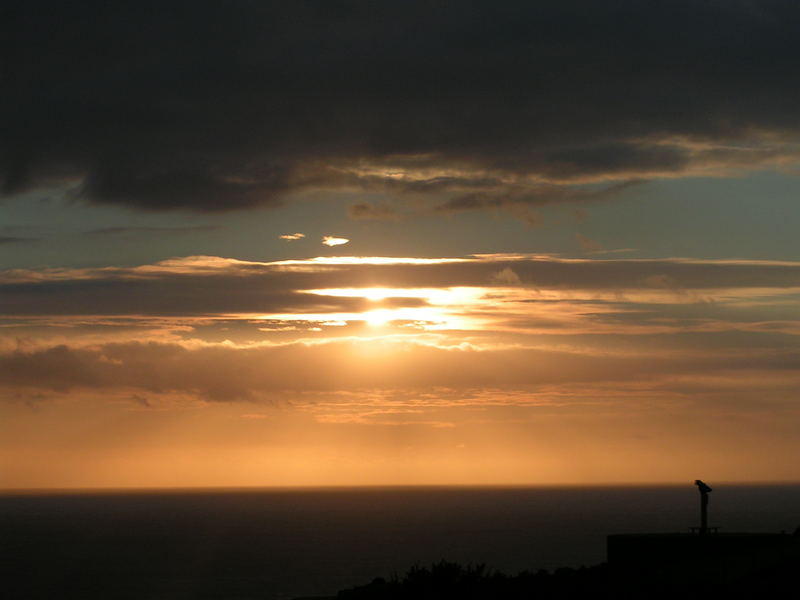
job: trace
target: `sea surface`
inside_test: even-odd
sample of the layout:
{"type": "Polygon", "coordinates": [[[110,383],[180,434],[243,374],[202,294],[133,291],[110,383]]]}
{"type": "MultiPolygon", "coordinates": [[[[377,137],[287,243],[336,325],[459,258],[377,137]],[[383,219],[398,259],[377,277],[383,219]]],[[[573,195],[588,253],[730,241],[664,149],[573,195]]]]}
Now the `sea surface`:
{"type": "MultiPolygon", "coordinates": [[[[414,563],[425,564],[442,559],[464,563],[481,563],[510,574],[521,571],[596,564],[605,561],[605,536],[611,533],[686,531],[699,522],[699,494],[690,481],[686,486],[485,488],[473,487],[368,488],[50,493],[7,493],[0,495],[0,574],[5,598],[153,599],[244,599],[283,600],[300,596],[334,595],[336,590],[405,572],[414,563]]],[[[714,485],[710,500],[710,524],[724,531],[793,532],[800,524],[800,485],[714,485]]]]}

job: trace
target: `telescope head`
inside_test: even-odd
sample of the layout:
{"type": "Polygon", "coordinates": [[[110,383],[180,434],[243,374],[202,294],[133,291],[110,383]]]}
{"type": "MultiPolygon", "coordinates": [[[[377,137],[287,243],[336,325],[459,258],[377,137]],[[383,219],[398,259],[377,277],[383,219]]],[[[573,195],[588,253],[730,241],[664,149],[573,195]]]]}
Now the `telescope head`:
{"type": "Polygon", "coordinates": [[[698,479],[699,480],[695,480],[695,485],[697,485],[699,490],[701,494],[705,494],[711,492],[712,488],[710,487],[702,481],[698,479]]]}

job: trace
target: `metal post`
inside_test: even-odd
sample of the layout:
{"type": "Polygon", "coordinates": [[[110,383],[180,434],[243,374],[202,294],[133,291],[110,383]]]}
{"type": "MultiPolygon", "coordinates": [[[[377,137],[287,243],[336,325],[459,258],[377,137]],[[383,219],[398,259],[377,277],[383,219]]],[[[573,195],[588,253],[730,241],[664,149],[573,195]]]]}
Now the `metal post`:
{"type": "Polygon", "coordinates": [[[699,532],[700,535],[706,535],[708,531],[707,515],[708,499],[708,493],[712,491],[710,487],[700,480],[695,480],[695,482],[701,495],[701,524],[699,532]]]}

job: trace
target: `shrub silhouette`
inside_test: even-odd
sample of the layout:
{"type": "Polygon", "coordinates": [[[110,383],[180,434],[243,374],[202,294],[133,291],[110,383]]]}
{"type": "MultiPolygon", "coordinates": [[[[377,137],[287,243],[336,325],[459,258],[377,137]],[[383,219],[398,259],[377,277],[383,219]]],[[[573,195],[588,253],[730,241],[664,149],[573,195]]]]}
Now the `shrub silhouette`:
{"type": "Polygon", "coordinates": [[[482,564],[465,566],[443,560],[426,567],[414,564],[402,578],[395,575],[389,579],[377,578],[368,584],[341,591],[337,594],[337,600],[600,600],[608,599],[621,600],[657,600],[722,598],[726,600],[740,600],[773,596],[794,597],[796,593],[795,564],[786,564],[772,567],[727,583],[704,581],[689,583],[665,580],[656,581],[646,577],[621,579],[610,577],[607,564],[577,568],[559,568],[552,572],[541,570],[534,572],[526,571],[512,577],[489,569],[482,564]]]}
{"type": "Polygon", "coordinates": [[[418,600],[495,599],[560,598],[604,598],[607,585],[607,571],[605,565],[579,569],[561,568],[552,573],[542,570],[535,573],[523,572],[515,576],[509,576],[497,571],[489,570],[482,564],[464,566],[443,560],[426,567],[417,564],[411,567],[402,578],[396,576],[389,579],[377,578],[367,585],[340,591],[337,600],[389,600],[412,599],[418,600]]]}

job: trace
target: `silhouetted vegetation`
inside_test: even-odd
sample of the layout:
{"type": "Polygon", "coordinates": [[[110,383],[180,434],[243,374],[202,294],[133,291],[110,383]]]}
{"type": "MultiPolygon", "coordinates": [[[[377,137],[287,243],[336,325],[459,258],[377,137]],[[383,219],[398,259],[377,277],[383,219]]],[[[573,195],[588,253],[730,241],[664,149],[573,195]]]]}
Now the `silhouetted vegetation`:
{"type": "Polygon", "coordinates": [[[648,577],[618,577],[604,564],[589,567],[571,568],[559,568],[552,572],[547,571],[525,572],[512,576],[488,569],[483,565],[461,565],[444,560],[427,567],[414,565],[403,577],[377,578],[368,584],[340,591],[336,600],[495,600],[603,599],[608,598],[629,600],[638,599],[708,599],[723,598],[730,599],[761,598],[773,595],[792,598],[796,586],[793,563],[763,570],[729,582],[655,580],[648,577]]]}
{"type": "Polygon", "coordinates": [[[338,592],[337,600],[388,599],[474,599],[495,598],[520,599],[535,596],[539,598],[581,598],[588,597],[607,587],[608,577],[607,568],[605,564],[586,568],[561,568],[554,571],[523,572],[515,576],[509,576],[500,572],[487,569],[484,565],[471,565],[463,566],[453,562],[441,561],[428,567],[415,565],[402,577],[395,576],[390,579],[378,578],[366,585],[338,592]]]}

